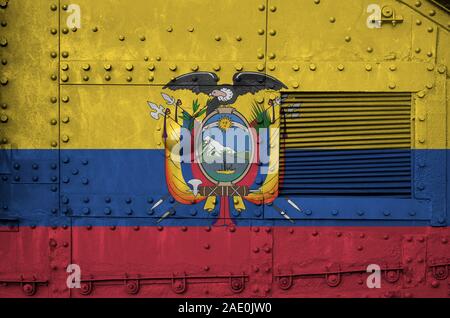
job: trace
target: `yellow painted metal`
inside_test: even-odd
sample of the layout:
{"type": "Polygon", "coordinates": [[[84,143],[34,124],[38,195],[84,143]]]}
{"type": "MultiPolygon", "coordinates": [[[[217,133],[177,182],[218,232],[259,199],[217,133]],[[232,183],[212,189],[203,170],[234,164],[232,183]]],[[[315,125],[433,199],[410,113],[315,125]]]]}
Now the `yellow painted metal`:
{"type": "Polygon", "coordinates": [[[0,8],[0,20],[3,24],[0,28],[1,45],[0,50],[0,57],[1,61],[0,70],[1,85],[0,90],[0,118],[0,142],[9,144],[11,148],[33,149],[52,148],[57,148],[59,132],[58,123],[58,85],[57,81],[58,69],[58,35],[53,33],[58,31],[58,11],[51,10],[51,1],[44,0],[32,1],[9,1],[6,8],[0,8]]]}
{"type": "Polygon", "coordinates": [[[243,197],[238,196],[234,196],[233,199],[234,207],[236,211],[241,212],[245,210],[246,209],[245,204],[242,198],[243,197]]]}
{"type": "Polygon", "coordinates": [[[206,200],[204,207],[204,211],[205,210],[210,212],[214,210],[217,203],[217,198],[214,196],[209,196],[206,200]]]}
{"type": "MultiPolygon", "coordinates": [[[[265,35],[256,31],[265,29],[266,11],[258,7],[266,2],[262,0],[248,0],[244,2],[235,0],[225,0],[212,3],[201,0],[137,0],[119,3],[113,0],[92,1],[88,0],[80,0],[76,2],[81,7],[82,27],[74,32],[70,30],[61,36],[61,49],[69,53],[68,60],[96,60],[123,61],[134,60],[143,61],[145,56],[154,62],[159,58],[165,62],[193,62],[241,61],[240,62],[258,61],[257,57],[258,49],[264,54],[265,44],[265,35]]],[[[71,12],[64,12],[61,16],[61,25],[63,26],[71,12]]]]}
{"type": "MultiPolygon", "coordinates": [[[[110,0],[81,0],[76,2],[80,7],[81,28],[68,27],[67,20],[73,12],[67,9],[70,2],[41,0],[10,0],[6,8],[0,8],[0,20],[8,23],[0,28],[1,81],[0,140],[6,147],[30,149],[63,148],[113,148],[162,149],[162,119],[155,121],[150,118],[147,101],[161,102],[162,86],[174,77],[188,72],[205,70],[217,73],[221,83],[231,83],[233,74],[239,71],[266,72],[285,83],[289,91],[308,92],[408,92],[414,95],[413,123],[411,130],[414,140],[411,146],[420,148],[447,147],[444,136],[447,130],[443,118],[448,102],[448,70],[450,59],[450,44],[448,30],[448,13],[425,0],[418,7],[414,1],[404,0],[373,1],[369,0],[336,1],[326,0],[225,0],[213,4],[202,0],[167,0],[118,2],[110,0]],[[381,28],[368,28],[369,4],[382,8],[388,6],[401,21],[396,24],[382,23],[381,28]],[[425,120],[421,122],[416,119],[424,116],[425,120]],[[68,95],[69,102],[62,101],[68,95]]],[[[246,116],[250,115],[249,105],[257,99],[267,107],[268,97],[261,93],[240,98],[236,106],[246,116]]],[[[207,97],[177,90],[171,94],[183,101],[183,108],[189,108],[194,98],[205,104],[207,97]]],[[[330,131],[312,122],[306,125],[311,132],[309,138],[322,138],[330,131]]],[[[400,134],[406,133],[406,126],[392,127],[386,123],[382,129],[393,129],[400,134]]],[[[404,112],[403,105],[395,105],[395,111],[404,112]]],[[[331,108],[321,107],[322,112],[332,114],[331,108]]],[[[364,111],[356,105],[350,111],[364,111]]],[[[382,113],[382,104],[373,109],[382,113]]],[[[344,146],[351,148],[357,145],[349,143],[344,146]]],[[[374,147],[368,140],[365,147],[374,147]]]]}

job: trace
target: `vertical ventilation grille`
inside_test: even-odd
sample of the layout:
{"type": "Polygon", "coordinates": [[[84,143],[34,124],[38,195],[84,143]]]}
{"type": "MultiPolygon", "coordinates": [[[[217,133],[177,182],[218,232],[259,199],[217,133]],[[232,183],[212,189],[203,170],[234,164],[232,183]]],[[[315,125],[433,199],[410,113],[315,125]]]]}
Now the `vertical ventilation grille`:
{"type": "Polygon", "coordinates": [[[281,195],[320,196],[364,196],[411,197],[411,94],[370,93],[287,93],[282,96],[280,132],[280,147],[281,195]]]}

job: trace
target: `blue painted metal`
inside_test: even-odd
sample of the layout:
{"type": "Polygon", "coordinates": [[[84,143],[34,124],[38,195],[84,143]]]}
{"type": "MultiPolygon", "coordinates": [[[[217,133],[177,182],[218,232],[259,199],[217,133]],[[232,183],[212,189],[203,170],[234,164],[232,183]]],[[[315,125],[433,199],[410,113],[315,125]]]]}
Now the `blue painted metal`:
{"type": "MultiPolygon", "coordinates": [[[[169,226],[213,224],[219,214],[219,204],[211,214],[203,210],[204,201],[194,205],[181,205],[170,199],[165,181],[164,159],[162,150],[79,150],[61,151],[60,167],[57,160],[57,152],[49,150],[32,151],[28,150],[14,151],[2,150],[1,154],[2,158],[11,158],[3,168],[0,178],[0,220],[20,220],[20,225],[40,225],[63,224],[68,222],[67,217],[84,218],[93,225],[104,225],[104,219],[121,220],[130,220],[130,223],[169,226]],[[26,176],[27,183],[14,181],[14,166],[17,162],[21,163],[21,169],[26,166],[28,172],[38,171],[42,178],[57,176],[61,168],[61,180],[46,183],[36,182],[26,176]],[[158,223],[162,215],[173,208],[176,213],[158,223]],[[151,212],[151,207],[161,198],[167,199],[151,212]],[[38,162],[40,169],[33,169],[33,162],[38,162]],[[58,166],[55,170],[55,162],[58,166]]],[[[412,178],[413,190],[411,198],[368,197],[363,196],[337,197],[287,196],[301,208],[302,212],[298,212],[282,196],[273,203],[284,211],[294,220],[296,226],[345,225],[423,226],[428,225],[443,226],[449,223],[446,207],[447,192],[445,166],[449,164],[446,150],[412,150],[413,173],[412,178]]],[[[278,225],[293,226],[279,212],[269,205],[258,206],[246,201],[246,210],[240,213],[234,210],[234,203],[230,201],[231,214],[237,225],[278,225]]]]}

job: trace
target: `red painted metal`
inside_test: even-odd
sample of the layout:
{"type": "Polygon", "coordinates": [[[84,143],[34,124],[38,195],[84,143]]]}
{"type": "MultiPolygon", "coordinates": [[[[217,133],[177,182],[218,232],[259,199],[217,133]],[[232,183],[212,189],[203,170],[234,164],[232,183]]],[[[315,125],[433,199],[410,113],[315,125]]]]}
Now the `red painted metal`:
{"type": "Polygon", "coordinates": [[[446,228],[402,227],[275,227],[237,227],[232,225],[227,227],[53,227],[22,227],[15,231],[0,230],[0,297],[228,297],[449,297],[450,280],[448,273],[450,265],[450,230],[446,228]],[[67,276],[66,267],[70,263],[78,264],[82,271],[82,288],[69,290],[66,285],[67,276]],[[366,271],[368,264],[378,264],[382,270],[382,285],[380,289],[370,289],[365,285],[368,275],[366,271]]]}

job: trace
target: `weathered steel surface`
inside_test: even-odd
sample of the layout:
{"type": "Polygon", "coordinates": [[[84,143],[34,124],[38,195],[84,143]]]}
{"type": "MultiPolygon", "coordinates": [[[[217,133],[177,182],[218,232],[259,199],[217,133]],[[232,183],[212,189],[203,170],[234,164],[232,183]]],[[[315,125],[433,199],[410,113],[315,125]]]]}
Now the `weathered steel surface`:
{"type": "Polygon", "coordinates": [[[449,13],[434,1],[226,0],[210,3],[200,0],[109,1],[0,0],[0,297],[450,297],[450,238],[448,205],[450,172],[448,148],[449,54],[449,13]],[[182,142],[180,127],[192,129],[191,124],[207,120],[220,96],[225,120],[218,124],[225,131],[234,111],[241,126],[257,127],[255,135],[267,135],[266,141],[255,143],[254,150],[267,151],[270,161],[253,163],[239,182],[219,182],[199,178],[204,168],[191,162],[173,162],[168,151],[182,142]],[[81,289],[67,289],[67,265],[78,264],[82,272],[81,289]],[[382,288],[368,289],[366,282],[370,263],[382,268],[382,288]],[[208,72],[215,82],[209,82],[197,72],[208,72]],[[195,72],[189,83],[183,81],[184,74],[195,72]],[[292,184],[296,193],[285,191],[292,184]]]}

